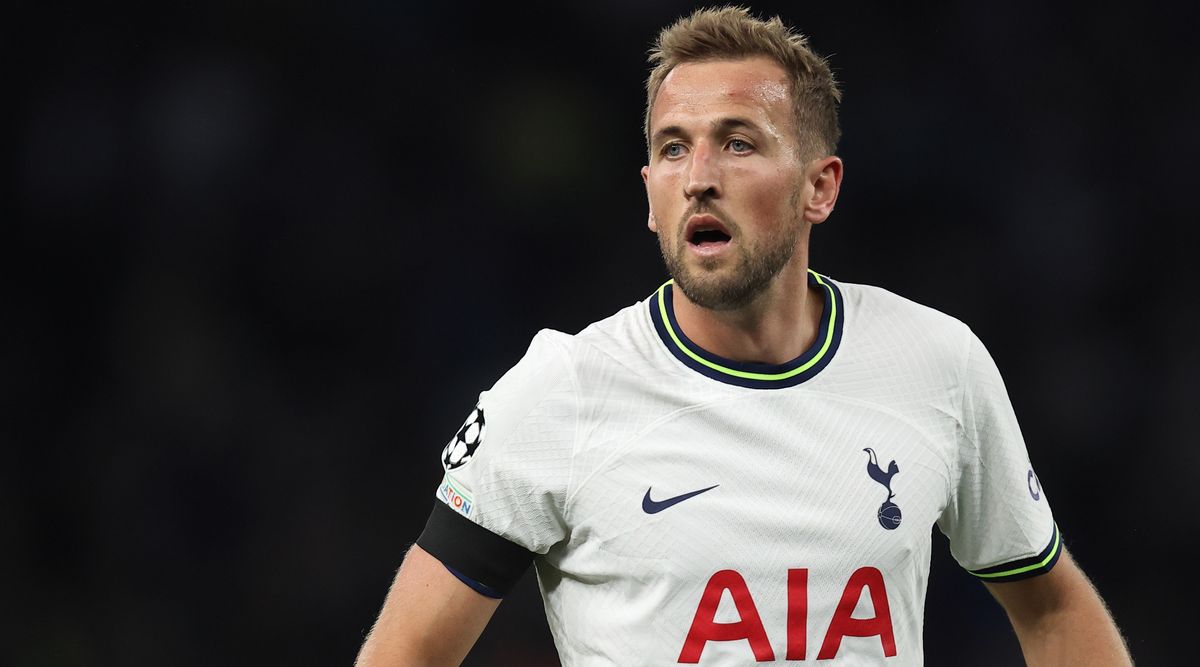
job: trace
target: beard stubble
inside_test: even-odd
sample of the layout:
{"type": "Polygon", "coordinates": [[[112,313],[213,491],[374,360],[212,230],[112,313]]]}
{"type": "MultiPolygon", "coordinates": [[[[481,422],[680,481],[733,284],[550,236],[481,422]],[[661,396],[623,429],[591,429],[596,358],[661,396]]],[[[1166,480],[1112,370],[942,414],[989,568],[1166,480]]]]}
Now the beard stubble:
{"type": "MultiPolygon", "coordinates": [[[[679,232],[673,243],[669,243],[662,233],[658,233],[660,249],[667,268],[676,285],[692,303],[710,310],[734,310],[748,305],[767,288],[793,257],[803,224],[798,213],[777,235],[765,237],[752,245],[746,240],[739,225],[727,216],[715,211],[736,243],[735,267],[722,275],[719,271],[721,260],[706,258],[693,268],[685,261],[689,243],[686,237],[686,221],[693,215],[714,209],[711,205],[702,202],[690,208],[684,215],[678,228],[679,232]]],[[[794,190],[789,200],[789,209],[795,211],[800,194],[794,190]]]]}

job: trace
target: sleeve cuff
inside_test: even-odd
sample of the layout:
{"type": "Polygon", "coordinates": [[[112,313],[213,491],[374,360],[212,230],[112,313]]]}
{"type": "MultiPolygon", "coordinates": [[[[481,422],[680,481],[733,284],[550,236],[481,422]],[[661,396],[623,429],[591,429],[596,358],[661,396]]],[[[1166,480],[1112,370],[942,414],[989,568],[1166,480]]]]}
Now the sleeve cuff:
{"type": "Polygon", "coordinates": [[[1055,523],[1049,544],[1042,552],[1036,555],[977,570],[969,570],[970,574],[986,582],[1009,582],[1022,580],[1049,572],[1057,562],[1062,552],[1061,536],[1057,525],[1055,523]]]}
{"type": "Polygon", "coordinates": [[[532,562],[534,553],[472,522],[439,501],[435,503],[426,526],[416,544],[443,563],[451,573],[473,589],[488,597],[501,598],[509,592],[532,562]]]}

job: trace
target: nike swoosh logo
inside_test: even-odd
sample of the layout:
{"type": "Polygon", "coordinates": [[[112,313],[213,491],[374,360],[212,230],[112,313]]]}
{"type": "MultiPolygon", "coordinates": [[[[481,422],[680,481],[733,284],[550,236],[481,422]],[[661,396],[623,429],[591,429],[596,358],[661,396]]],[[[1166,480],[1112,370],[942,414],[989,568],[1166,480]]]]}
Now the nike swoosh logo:
{"type": "Polygon", "coordinates": [[[648,488],[642,502],[642,508],[645,513],[650,514],[654,514],[662,511],[672,506],[715,488],[720,485],[716,485],[705,488],[686,493],[660,501],[656,501],[652,500],[650,495],[652,487],[648,488]]]}

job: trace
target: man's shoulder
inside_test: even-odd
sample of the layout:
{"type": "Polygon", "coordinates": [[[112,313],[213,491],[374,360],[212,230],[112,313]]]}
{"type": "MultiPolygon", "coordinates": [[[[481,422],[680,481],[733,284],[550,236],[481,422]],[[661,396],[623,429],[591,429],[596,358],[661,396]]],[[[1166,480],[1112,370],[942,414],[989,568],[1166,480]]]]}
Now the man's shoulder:
{"type": "Polygon", "coordinates": [[[878,286],[841,282],[837,282],[846,304],[847,332],[859,342],[895,350],[923,356],[932,355],[957,364],[966,353],[971,335],[969,327],[956,317],[878,286]]]}
{"type": "Polygon", "coordinates": [[[644,326],[649,324],[647,299],[643,299],[628,305],[609,315],[590,324],[574,336],[579,343],[587,345],[623,344],[630,343],[631,339],[640,338],[639,334],[644,333],[644,326]]]}
{"type": "Polygon", "coordinates": [[[580,369],[614,360],[620,360],[646,356],[653,325],[648,315],[647,302],[644,298],[588,325],[577,333],[572,334],[549,328],[539,330],[532,339],[526,357],[540,359],[549,364],[560,366],[563,371],[571,370],[577,373],[580,369]]]}
{"type": "Polygon", "coordinates": [[[577,333],[572,334],[552,329],[542,329],[534,338],[535,343],[540,341],[545,345],[552,345],[577,362],[579,358],[598,351],[614,354],[621,350],[637,349],[643,347],[647,341],[646,334],[651,331],[653,326],[648,315],[647,299],[643,299],[589,324],[577,333]]]}
{"type": "Polygon", "coordinates": [[[891,324],[908,322],[912,326],[951,330],[963,334],[968,327],[961,320],[949,314],[895,293],[883,287],[837,281],[849,310],[848,316],[864,320],[869,324],[871,320],[877,320],[891,324]]]}

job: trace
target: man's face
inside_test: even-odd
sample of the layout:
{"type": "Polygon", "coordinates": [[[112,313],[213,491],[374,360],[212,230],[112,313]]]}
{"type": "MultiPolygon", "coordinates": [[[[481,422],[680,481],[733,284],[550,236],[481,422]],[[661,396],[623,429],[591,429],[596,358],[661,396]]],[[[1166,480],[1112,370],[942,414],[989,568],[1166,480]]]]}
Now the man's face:
{"type": "Polygon", "coordinates": [[[678,288],[695,304],[715,310],[735,309],[751,302],[791,260],[801,240],[806,240],[806,222],[801,213],[801,200],[805,193],[804,164],[799,150],[789,86],[783,67],[763,57],[740,60],[681,64],[671,71],[660,88],[650,116],[650,164],[642,169],[650,206],[649,227],[657,233],[664,260],[678,288]]]}

